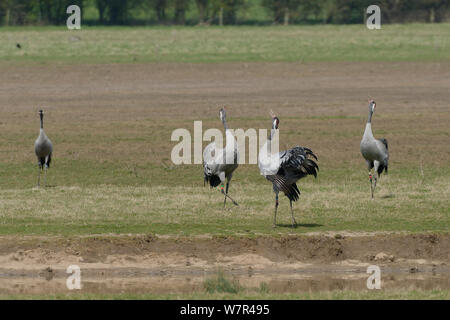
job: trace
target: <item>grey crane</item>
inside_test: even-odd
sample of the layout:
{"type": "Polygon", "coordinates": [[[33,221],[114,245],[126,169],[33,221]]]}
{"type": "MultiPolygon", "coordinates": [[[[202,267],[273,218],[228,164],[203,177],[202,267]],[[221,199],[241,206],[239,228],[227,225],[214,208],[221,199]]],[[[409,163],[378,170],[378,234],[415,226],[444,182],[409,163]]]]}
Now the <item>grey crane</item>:
{"type": "Polygon", "coordinates": [[[272,144],[272,140],[279,126],[279,118],[272,113],[272,126],[270,138],[265,143],[260,150],[258,160],[258,164],[261,174],[272,183],[275,196],[275,206],[273,227],[276,228],[276,218],[278,206],[278,195],[281,190],[290,201],[290,205],[292,221],[292,227],[297,226],[293,211],[292,203],[299,199],[300,192],[296,184],[298,180],[310,175],[317,177],[318,166],[313,159],[317,161],[317,157],[309,148],[297,146],[288,150],[283,151],[276,154],[271,154],[272,144]]]}
{"type": "Polygon", "coordinates": [[[363,137],[360,144],[360,150],[363,156],[366,161],[369,174],[369,180],[371,187],[371,196],[373,200],[374,194],[377,182],[377,180],[381,175],[384,170],[387,175],[388,171],[388,159],[389,161],[388,143],[386,139],[375,139],[372,132],[372,125],[371,127],[372,117],[376,107],[376,102],[373,100],[369,100],[369,109],[368,120],[365,129],[363,137]],[[372,177],[371,170],[374,169],[374,173],[372,177]]]}
{"type": "Polygon", "coordinates": [[[50,166],[52,155],[53,147],[52,143],[45,133],[43,126],[43,119],[44,115],[43,110],[39,110],[40,120],[40,131],[39,135],[34,144],[35,149],[35,153],[37,157],[38,161],[38,177],[37,186],[40,187],[40,180],[41,172],[44,171],[44,187],[46,183],[46,176],[47,170],[50,166]]]}
{"type": "Polygon", "coordinates": [[[226,199],[229,198],[235,205],[239,204],[228,195],[230,181],[231,181],[233,173],[238,166],[239,152],[235,137],[227,125],[225,108],[220,108],[219,115],[223,124],[226,136],[226,146],[222,149],[218,147],[216,151],[216,143],[214,142],[210,143],[204,150],[203,154],[204,184],[207,183],[212,187],[210,188],[216,187],[221,183],[221,192],[224,196],[224,209],[226,205],[226,199]],[[226,189],[224,192],[224,185],[226,179],[226,189]]]}

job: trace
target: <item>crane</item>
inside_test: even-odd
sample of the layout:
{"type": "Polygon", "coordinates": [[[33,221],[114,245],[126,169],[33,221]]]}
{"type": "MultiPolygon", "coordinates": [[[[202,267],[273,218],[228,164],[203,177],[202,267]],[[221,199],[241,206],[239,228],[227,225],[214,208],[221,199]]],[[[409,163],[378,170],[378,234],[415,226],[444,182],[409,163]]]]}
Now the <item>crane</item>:
{"type": "Polygon", "coordinates": [[[239,152],[235,137],[227,125],[225,108],[224,107],[219,110],[219,117],[223,124],[226,136],[226,144],[224,149],[216,149],[216,143],[214,142],[210,143],[204,150],[203,154],[204,184],[207,183],[212,187],[216,187],[221,183],[221,192],[224,196],[224,207],[225,209],[227,197],[234,203],[232,204],[238,205],[239,204],[228,195],[230,181],[231,181],[233,173],[238,166],[239,152]],[[224,185],[226,179],[226,188],[224,192],[224,185]]]}
{"type": "Polygon", "coordinates": [[[275,206],[273,227],[276,228],[276,218],[278,206],[278,195],[281,190],[290,201],[290,205],[292,221],[292,226],[295,227],[297,223],[294,217],[292,203],[299,199],[300,192],[296,184],[298,180],[310,175],[317,177],[317,172],[319,168],[313,158],[317,161],[317,157],[309,148],[297,146],[288,150],[283,151],[276,154],[271,154],[272,140],[278,129],[279,125],[279,118],[271,111],[272,121],[272,126],[270,138],[265,143],[260,150],[258,160],[258,164],[261,174],[272,183],[275,196],[275,206]]]}
{"type": "Polygon", "coordinates": [[[360,150],[362,155],[366,161],[367,166],[369,173],[369,180],[371,188],[371,198],[374,199],[374,194],[377,182],[377,180],[381,175],[384,170],[387,175],[388,171],[388,162],[389,158],[388,145],[387,139],[375,139],[372,132],[372,125],[371,127],[372,117],[376,107],[376,102],[373,100],[369,100],[369,108],[368,121],[367,121],[363,137],[360,144],[360,150]],[[371,170],[374,169],[373,177],[371,170]]]}
{"type": "Polygon", "coordinates": [[[35,149],[35,153],[37,157],[38,161],[38,167],[39,169],[37,185],[39,188],[40,184],[40,180],[41,172],[44,171],[44,188],[46,183],[46,176],[47,170],[50,166],[51,161],[52,157],[53,147],[52,143],[45,133],[43,126],[43,119],[44,115],[43,110],[39,110],[40,120],[40,131],[39,135],[34,144],[35,149]]]}

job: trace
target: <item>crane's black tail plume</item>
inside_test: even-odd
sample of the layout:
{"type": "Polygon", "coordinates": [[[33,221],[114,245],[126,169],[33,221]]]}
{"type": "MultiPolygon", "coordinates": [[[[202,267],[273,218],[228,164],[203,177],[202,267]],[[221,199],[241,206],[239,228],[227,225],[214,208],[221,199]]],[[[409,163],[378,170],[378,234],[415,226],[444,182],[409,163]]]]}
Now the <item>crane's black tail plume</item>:
{"type": "Polygon", "coordinates": [[[379,140],[385,145],[387,151],[388,149],[388,144],[387,139],[383,138],[379,140]]]}
{"type": "Polygon", "coordinates": [[[43,157],[41,157],[37,160],[39,160],[39,168],[43,169],[45,164],[45,158],[43,157]]]}
{"type": "Polygon", "coordinates": [[[44,169],[46,164],[47,168],[50,168],[51,159],[51,155],[52,154],[48,155],[48,159],[46,163],[46,158],[44,157],[40,157],[39,160],[39,167],[42,169],[44,169]]]}
{"type": "Polygon", "coordinates": [[[48,156],[47,167],[50,168],[51,158],[52,160],[52,154],[49,154],[48,156]]]}
{"type": "MultiPolygon", "coordinates": [[[[298,175],[299,180],[307,175],[313,175],[316,179],[317,177],[317,172],[319,168],[316,162],[311,159],[306,159],[302,162],[301,167],[302,167],[300,172],[298,175]],[[303,172],[306,171],[306,174],[303,172]]],[[[285,194],[289,199],[290,200],[294,202],[298,200],[299,198],[300,192],[296,184],[294,183],[288,187],[286,191],[284,190],[283,190],[285,194]]],[[[317,159],[315,156],[311,151],[311,155],[316,159],[317,159]]]]}
{"type": "Polygon", "coordinates": [[[312,156],[316,161],[318,160],[317,156],[312,152],[312,150],[306,147],[304,147],[302,148],[306,151],[305,152],[308,156],[312,156]]]}
{"type": "Polygon", "coordinates": [[[221,182],[220,178],[216,175],[212,175],[204,173],[204,182],[208,183],[211,187],[217,187],[221,182]]]}
{"type": "Polygon", "coordinates": [[[300,192],[295,182],[293,182],[309,175],[317,176],[317,172],[319,168],[317,164],[314,160],[317,160],[316,155],[308,148],[298,146],[289,150],[282,156],[284,159],[276,175],[266,177],[274,183],[274,187],[284,193],[293,203],[299,199],[300,192]]]}
{"type": "Polygon", "coordinates": [[[386,161],[381,163],[380,164],[378,168],[377,172],[379,176],[381,175],[384,170],[386,175],[387,173],[388,175],[388,162],[386,161]]]}
{"type": "MultiPolygon", "coordinates": [[[[388,162],[387,160],[383,162],[382,162],[378,168],[377,172],[380,176],[384,169],[386,175],[387,173],[388,175],[388,162]]],[[[378,139],[385,145],[386,149],[387,151],[388,149],[388,143],[387,139],[383,138],[382,139],[378,139]]]]}
{"type": "Polygon", "coordinates": [[[288,200],[290,200],[294,202],[298,200],[300,195],[300,192],[296,184],[295,183],[291,185],[290,184],[288,191],[289,192],[284,194],[290,199],[288,200]]]}
{"type": "Polygon", "coordinates": [[[305,159],[302,165],[302,166],[306,171],[308,175],[314,175],[315,178],[317,178],[317,172],[319,169],[319,168],[316,162],[310,159],[305,159]]]}
{"type": "Polygon", "coordinates": [[[317,160],[317,156],[309,148],[303,147],[296,147],[290,150],[290,155],[288,159],[285,163],[286,166],[294,169],[299,179],[307,175],[314,175],[314,177],[317,177],[317,172],[319,168],[317,164],[313,159],[317,160]]]}

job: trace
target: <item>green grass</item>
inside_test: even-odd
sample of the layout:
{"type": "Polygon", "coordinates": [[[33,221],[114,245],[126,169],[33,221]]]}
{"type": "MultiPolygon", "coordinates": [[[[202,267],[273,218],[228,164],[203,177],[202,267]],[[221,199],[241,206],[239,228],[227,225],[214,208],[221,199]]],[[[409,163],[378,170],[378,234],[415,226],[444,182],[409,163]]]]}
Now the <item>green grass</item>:
{"type": "Polygon", "coordinates": [[[279,61],[294,62],[386,61],[450,61],[450,23],[445,24],[423,24],[383,25],[381,30],[369,30],[363,25],[329,25],[307,26],[226,27],[82,27],[82,30],[70,31],[63,27],[0,27],[0,61],[6,62],[55,63],[90,63],[197,62],[215,63],[226,62],[275,62],[279,61]],[[16,43],[21,43],[22,49],[16,49],[16,43]],[[81,38],[77,41],[74,36],[81,38]]]}
{"type": "MultiPolygon", "coordinates": [[[[35,235],[53,234],[64,235],[116,233],[151,233],[189,236],[205,234],[224,235],[238,235],[277,234],[335,231],[375,231],[448,232],[450,228],[450,207],[448,202],[450,168],[446,159],[446,135],[440,134],[446,121],[424,120],[425,129],[407,126],[409,119],[394,119],[386,131],[399,142],[392,143],[389,175],[382,177],[378,183],[375,200],[370,200],[370,188],[364,162],[359,151],[362,119],[319,117],[301,120],[284,117],[282,139],[287,146],[295,145],[299,140],[298,125],[306,132],[313,132],[318,141],[313,149],[319,157],[320,172],[317,179],[310,177],[300,180],[301,199],[293,205],[299,228],[291,228],[289,201],[282,194],[277,221],[280,228],[272,229],[274,198],[271,185],[259,172],[257,165],[241,165],[234,174],[229,193],[241,205],[237,208],[228,202],[227,209],[223,210],[223,197],[218,190],[203,186],[202,165],[172,165],[169,158],[171,149],[170,135],[172,128],[192,126],[192,121],[175,122],[139,120],[128,126],[126,122],[117,121],[103,125],[104,120],[67,130],[72,125],[70,118],[53,121],[47,131],[55,145],[55,155],[48,177],[49,188],[35,189],[37,168],[32,150],[32,143],[37,135],[31,121],[26,122],[30,127],[24,127],[20,117],[12,118],[13,112],[5,115],[5,134],[0,139],[0,147],[5,156],[0,164],[0,234],[35,235]],[[418,131],[420,139],[397,140],[404,136],[415,136],[418,131]],[[127,141],[127,153],[124,157],[122,141],[127,141]],[[150,136],[157,128],[158,136],[150,136]],[[336,148],[336,141],[345,148],[336,148]],[[332,126],[325,125],[329,121],[334,121],[332,126]]],[[[260,127],[252,120],[234,120],[237,127],[260,127]]],[[[308,136],[302,136],[300,141],[310,141],[308,136]]],[[[382,129],[380,120],[377,129],[382,129]]]]}
{"type": "Polygon", "coordinates": [[[236,207],[229,203],[226,211],[222,209],[223,198],[217,189],[203,187],[201,166],[181,166],[169,171],[153,166],[138,168],[138,177],[125,166],[113,165],[109,166],[86,162],[71,168],[68,163],[60,162],[50,172],[48,181],[51,187],[34,189],[35,170],[30,163],[22,172],[18,166],[3,171],[5,179],[12,171],[17,175],[10,181],[23,183],[21,187],[0,189],[0,234],[58,234],[65,235],[111,233],[146,233],[192,235],[204,234],[241,235],[300,233],[315,231],[343,230],[356,231],[403,231],[416,232],[439,231],[449,232],[450,212],[447,195],[449,190],[448,169],[425,169],[423,177],[417,173],[418,168],[392,168],[390,175],[382,177],[378,185],[375,200],[370,200],[369,184],[364,170],[337,169],[329,170],[325,167],[319,174],[318,179],[308,178],[300,181],[301,201],[293,204],[299,226],[293,230],[290,225],[289,201],[281,196],[278,218],[279,228],[272,229],[274,195],[270,185],[258,172],[256,166],[247,165],[240,168],[231,184],[230,193],[241,205],[236,207]]]}
{"type": "Polygon", "coordinates": [[[227,293],[236,294],[243,289],[237,280],[229,279],[227,278],[222,270],[218,270],[220,271],[214,276],[210,278],[205,279],[204,284],[204,288],[206,292],[210,294],[219,293],[227,293]]]}

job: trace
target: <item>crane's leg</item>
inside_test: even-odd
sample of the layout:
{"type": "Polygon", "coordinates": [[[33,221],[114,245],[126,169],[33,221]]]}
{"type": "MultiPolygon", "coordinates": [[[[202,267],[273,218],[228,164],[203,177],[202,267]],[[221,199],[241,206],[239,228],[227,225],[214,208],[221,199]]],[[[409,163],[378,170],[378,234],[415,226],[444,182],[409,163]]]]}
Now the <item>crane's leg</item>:
{"type": "Polygon", "coordinates": [[[275,191],[275,204],[274,217],[273,228],[276,228],[276,218],[278,206],[279,205],[278,198],[278,193],[279,192],[275,191]]]}
{"type": "Polygon", "coordinates": [[[366,160],[367,167],[368,169],[369,179],[371,191],[371,199],[375,198],[374,197],[373,179],[373,177],[371,171],[375,164],[375,162],[373,161],[366,160]]]}
{"type": "MultiPolygon", "coordinates": [[[[224,191],[224,183],[221,183],[221,193],[225,195],[225,199],[226,199],[226,193],[224,191]]],[[[224,202],[224,208],[225,206],[225,201],[224,202]]]]}
{"type": "Polygon", "coordinates": [[[377,183],[378,171],[380,163],[378,161],[374,161],[374,173],[373,175],[374,179],[374,183],[373,190],[372,199],[374,198],[373,194],[374,194],[377,183]]]}
{"type": "MultiPolygon", "coordinates": [[[[227,194],[228,195],[229,184],[229,180],[227,180],[226,188],[225,190],[224,205],[224,209],[226,205],[227,194]]],[[[222,186],[222,192],[223,190],[223,184],[222,186]]]]}
{"type": "MultiPolygon", "coordinates": [[[[224,208],[225,206],[225,202],[226,198],[229,198],[232,202],[234,205],[239,206],[237,202],[230,197],[227,193],[225,193],[224,189],[224,185],[222,183],[221,188],[221,193],[224,194],[225,198],[224,203],[224,208]]],[[[229,181],[227,184],[227,191],[228,193],[228,185],[229,181]]]]}
{"type": "Polygon", "coordinates": [[[44,170],[44,189],[46,187],[46,183],[47,169],[48,169],[47,165],[45,165],[44,170]]]}
{"type": "Polygon", "coordinates": [[[292,204],[292,200],[290,200],[291,218],[292,216],[292,225],[293,229],[297,224],[296,221],[294,217],[292,204]]]}
{"type": "Polygon", "coordinates": [[[375,190],[377,183],[377,179],[378,173],[376,172],[374,172],[374,183],[373,192],[375,192],[375,190]]]}
{"type": "Polygon", "coordinates": [[[40,180],[41,170],[41,166],[39,163],[38,170],[38,174],[37,187],[41,186],[40,185],[40,180]]]}

